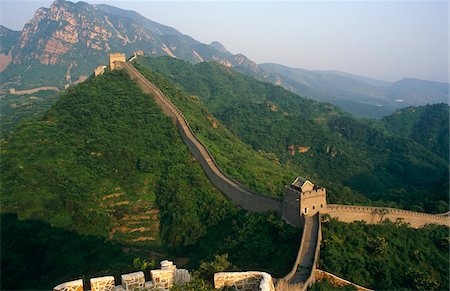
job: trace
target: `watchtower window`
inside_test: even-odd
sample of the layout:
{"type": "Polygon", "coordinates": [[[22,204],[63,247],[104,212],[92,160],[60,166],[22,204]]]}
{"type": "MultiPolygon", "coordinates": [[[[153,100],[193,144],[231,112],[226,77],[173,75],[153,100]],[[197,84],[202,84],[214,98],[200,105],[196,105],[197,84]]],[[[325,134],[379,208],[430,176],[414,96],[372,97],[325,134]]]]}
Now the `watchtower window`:
{"type": "Polygon", "coordinates": [[[313,206],[313,211],[315,208],[315,206],[313,206]]]}
{"type": "Polygon", "coordinates": [[[320,207],[323,208],[323,204],[322,203],[320,207]]]}
{"type": "Polygon", "coordinates": [[[308,214],[308,208],[305,208],[304,211],[305,214],[308,214]]]}

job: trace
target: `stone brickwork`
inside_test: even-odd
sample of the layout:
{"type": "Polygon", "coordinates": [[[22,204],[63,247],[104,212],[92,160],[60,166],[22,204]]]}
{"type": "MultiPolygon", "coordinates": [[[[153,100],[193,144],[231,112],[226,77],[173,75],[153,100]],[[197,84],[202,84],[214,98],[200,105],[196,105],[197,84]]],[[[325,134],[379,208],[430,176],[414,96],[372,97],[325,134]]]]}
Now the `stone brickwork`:
{"type": "Polygon", "coordinates": [[[143,290],[145,286],[145,280],[144,273],[141,271],[139,272],[132,273],[121,275],[122,285],[123,289],[127,290],[126,291],[138,289],[136,290],[143,290]]]}
{"type": "Polygon", "coordinates": [[[312,216],[319,212],[323,212],[327,208],[326,197],[326,189],[322,187],[315,185],[308,180],[307,180],[298,176],[291,185],[285,187],[282,212],[282,218],[289,223],[298,227],[304,224],[304,215],[312,216]]]}
{"type": "Polygon", "coordinates": [[[172,286],[173,288],[173,271],[171,270],[151,270],[152,282],[154,287],[159,290],[169,290],[172,286]]]}
{"type": "Polygon", "coordinates": [[[450,226],[450,218],[449,213],[437,214],[430,214],[398,209],[377,207],[360,206],[344,205],[330,204],[323,213],[327,213],[332,217],[337,218],[339,221],[348,222],[363,220],[370,224],[376,224],[381,222],[386,219],[388,219],[394,222],[399,221],[410,224],[411,227],[417,228],[430,223],[445,225],[450,226]]]}
{"type": "MultiPolygon", "coordinates": [[[[189,272],[185,269],[177,269],[172,261],[165,260],[161,262],[161,269],[149,271],[153,280],[145,283],[145,277],[142,271],[121,275],[121,286],[115,286],[115,281],[113,276],[109,276],[94,278],[90,279],[91,291],[128,291],[132,290],[165,291],[169,290],[175,284],[182,285],[190,281],[191,279],[189,272]]],[[[83,291],[83,282],[81,279],[75,281],[67,282],[54,287],[53,291],[83,291]]]]}
{"type": "Polygon", "coordinates": [[[68,282],[63,283],[53,288],[54,291],[83,291],[83,283],[82,279],[78,279],[80,280],[76,280],[68,282]]]}
{"type": "Polygon", "coordinates": [[[354,286],[358,291],[374,291],[371,289],[369,289],[358,285],[327,272],[320,270],[316,269],[315,272],[315,277],[316,281],[320,281],[326,279],[329,281],[331,285],[338,288],[350,285],[354,286]]]}
{"type": "Polygon", "coordinates": [[[122,53],[113,53],[109,55],[109,61],[110,69],[112,70],[116,69],[115,61],[116,62],[126,62],[126,55],[122,53]]]}
{"type": "Polygon", "coordinates": [[[96,69],[95,67],[94,74],[96,76],[102,75],[105,71],[105,69],[108,67],[101,65],[103,66],[98,66],[96,69]]]}
{"type": "Polygon", "coordinates": [[[115,287],[115,280],[113,276],[104,276],[106,277],[102,277],[94,278],[90,279],[91,291],[113,291],[115,287]]]}
{"type": "Polygon", "coordinates": [[[256,290],[271,291],[275,291],[273,280],[270,274],[263,272],[259,272],[252,271],[248,272],[222,272],[214,274],[214,287],[217,289],[224,287],[234,287],[239,290],[250,291],[256,290]]]}

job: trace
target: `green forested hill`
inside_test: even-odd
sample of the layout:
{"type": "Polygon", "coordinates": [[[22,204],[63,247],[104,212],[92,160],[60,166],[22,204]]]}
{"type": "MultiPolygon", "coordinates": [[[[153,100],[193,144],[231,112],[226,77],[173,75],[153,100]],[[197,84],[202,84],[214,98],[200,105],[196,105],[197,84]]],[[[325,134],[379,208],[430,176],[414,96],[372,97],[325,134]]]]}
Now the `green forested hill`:
{"type": "Polygon", "coordinates": [[[2,97],[2,101],[0,104],[1,134],[5,134],[13,129],[22,121],[30,118],[38,114],[43,112],[50,107],[58,99],[58,94],[53,91],[40,91],[33,94],[26,94],[20,95],[6,94],[2,97]]]}
{"type": "MultiPolygon", "coordinates": [[[[1,154],[1,289],[49,289],[61,282],[84,276],[94,277],[105,274],[119,274],[140,268],[133,265],[133,258],[138,257],[148,261],[166,258],[188,257],[188,268],[197,268],[201,260],[210,261],[217,255],[229,253],[229,259],[236,269],[262,269],[281,277],[291,268],[298,246],[299,232],[284,224],[272,214],[256,215],[239,210],[210,184],[197,161],[190,155],[171,120],[164,116],[151,97],[143,93],[123,72],[116,71],[93,79],[70,89],[43,115],[23,123],[2,139],[1,154]]],[[[261,164],[277,164],[260,155],[261,164]]]]}
{"type": "Polygon", "coordinates": [[[411,228],[404,224],[396,224],[389,222],[377,225],[369,225],[363,222],[343,223],[331,218],[323,224],[323,237],[320,256],[319,268],[330,272],[362,286],[378,290],[449,290],[449,284],[449,232],[447,226],[428,225],[418,229],[411,228]]]}
{"type": "MultiPolygon", "coordinates": [[[[147,67],[166,76],[171,81],[177,83],[180,89],[190,92],[192,99],[199,99],[209,111],[241,139],[256,149],[276,158],[283,165],[288,165],[298,169],[301,174],[329,188],[329,202],[360,203],[368,203],[368,199],[382,204],[422,211],[440,212],[448,210],[448,162],[412,139],[395,136],[341,112],[334,106],[305,99],[279,87],[244,76],[215,63],[202,63],[193,65],[183,61],[167,58],[140,58],[139,62],[141,66],[147,67]]],[[[196,115],[183,108],[183,102],[174,100],[190,120],[196,115]]],[[[200,123],[196,130],[202,130],[200,123]]]]}
{"type": "Polygon", "coordinates": [[[398,110],[392,114],[383,118],[382,121],[383,125],[393,134],[409,138],[422,145],[434,153],[446,160],[449,160],[449,115],[450,113],[448,104],[440,103],[442,104],[437,104],[415,107],[410,107],[398,110]]]}

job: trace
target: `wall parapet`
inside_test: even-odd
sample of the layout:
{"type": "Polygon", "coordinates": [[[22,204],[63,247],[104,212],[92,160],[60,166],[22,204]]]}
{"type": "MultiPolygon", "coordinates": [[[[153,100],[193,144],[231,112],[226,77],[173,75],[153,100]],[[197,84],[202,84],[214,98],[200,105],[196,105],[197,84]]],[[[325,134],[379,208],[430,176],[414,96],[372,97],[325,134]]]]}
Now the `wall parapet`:
{"type": "Polygon", "coordinates": [[[356,284],[344,279],[337,276],[331,273],[322,270],[316,269],[315,271],[315,275],[316,281],[320,281],[324,279],[328,279],[330,283],[331,284],[336,287],[341,287],[345,286],[350,285],[354,286],[358,291],[374,291],[371,289],[369,289],[356,284]]]}
{"type": "Polygon", "coordinates": [[[246,272],[220,272],[214,274],[214,288],[218,289],[225,287],[234,287],[240,290],[252,290],[271,291],[275,291],[273,280],[271,275],[265,272],[251,271],[246,272]]]}
{"type": "Polygon", "coordinates": [[[295,290],[305,290],[315,282],[315,269],[319,259],[320,249],[320,245],[322,237],[321,233],[320,212],[311,217],[307,216],[306,215],[299,249],[296,260],[290,273],[289,273],[277,282],[277,290],[289,290],[291,286],[295,286],[295,290]],[[305,276],[304,269],[305,267],[307,268],[306,278],[303,277],[305,276]],[[312,239],[316,237],[316,240],[312,239]],[[307,266],[305,266],[305,262],[307,266]]]}
{"type": "MultiPolygon", "coordinates": [[[[115,285],[115,280],[113,276],[108,276],[93,278],[90,279],[90,286],[92,291],[110,291],[147,290],[153,290],[157,291],[168,290],[173,287],[173,284],[182,285],[190,281],[191,278],[188,271],[184,269],[177,269],[175,265],[170,261],[165,260],[161,262],[161,269],[154,270],[150,270],[151,281],[146,282],[144,272],[140,271],[121,275],[121,284],[116,286],[115,285]]],[[[63,283],[58,285],[53,288],[53,291],[83,291],[84,289],[83,279],[80,279],[63,283]]]]}
{"type": "Polygon", "coordinates": [[[449,212],[438,214],[421,213],[408,210],[384,207],[359,206],[351,205],[328,204],[324,213],[328,214],[332,217],[335,217],[344,222],[348,222],[360,220],[363,220],[369,223],[379,223],[384,219],[389,219],[395,222],[399,220],[409,224],[413,227],[420,227],[426,224],[431,223],[450,226],[450,214],[449,212]]]}

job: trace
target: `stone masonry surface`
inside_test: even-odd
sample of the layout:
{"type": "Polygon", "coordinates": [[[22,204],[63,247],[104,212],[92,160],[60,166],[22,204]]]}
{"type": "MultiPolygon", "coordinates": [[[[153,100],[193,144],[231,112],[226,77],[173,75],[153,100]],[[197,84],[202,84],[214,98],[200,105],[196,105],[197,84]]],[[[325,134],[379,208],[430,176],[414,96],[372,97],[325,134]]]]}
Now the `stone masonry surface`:
{"type": "Polygon", "coordinates": [[[144,289],[145,283],[145,279],[144,274],[141,270],[140,272],[131,273],[122,275],[121,274],[122,286],[126,291],[133,290],[137,289],[140,290],[144,289]]]}
{"type": "Polygon", "coordinates": [[[382,220],[389,219],[394,222],[401,221],[405,223],[409,223],[411,227],[417,228],[427,224],[432,223],[450,226],[450,218],[449,213],[437,214],[432,214],[422,213],[400,209],[376,207],[360,206],[345,205],[329,204],[323,213],[327,213],[332,217],[334,217],[343,222],[351,222],[361,220],[363,220],[370,224],[376,224],[381,222],[382,220]]]}
{"type": "Polygon", "coordinates": [[[80,280],[69,281],[71,282],[66,282],[56,286],[53,290],[56,291],[83,291],[83,283],[82,279],[78,279],[80,280]]]}
{"type": "Polygon", "coordinates": [[[106,276],[102,277],[94,278],[90,279],[91,287],[91,291],[113,291],[115,287],[115,280],[113,276],[106,276]]]}
{"type": "Polygon", "coordinates": [[[315,272],[315,277],[316,281],[320,281],[324,279],[328,279],[331,284],[335,287],[341,287],[345,286],[350,285],[354,286],[358,291],[372,291],[372,289],[369,289],[355,284],[332,274],[321,270],[316,269],[315,272]]]}
{"type": "MultiPolygon", "coordinates": [[[[175,285],[173,284],[182,285],[190,281],[191,279],[189,272],[185,269],[177,269],[173,262],[165,260],[161,262],[161,269],[155,270],[149,270],[152,278],[152,282],[145,282],[145,277],[142,271],[121,275],[121,285],[115,287],[115,281],[113,276],[107,276],[90,279],[91,291],[128,291],[132,290],[167,291],[175,285]]],[[[83,279],[67,282],[54,287],[53,291],[83,291],[83,279]]]]}
{"type": "Polygon", "coordinates": [[[262,272],[250,271],[248,272],[222,272],[214,274],[214,287],[217,289],[228,286],[237,288],[238,290],[251,291],[256,290],[271,291],[275,290],[272,278],[269,273],[262,272]]]}

